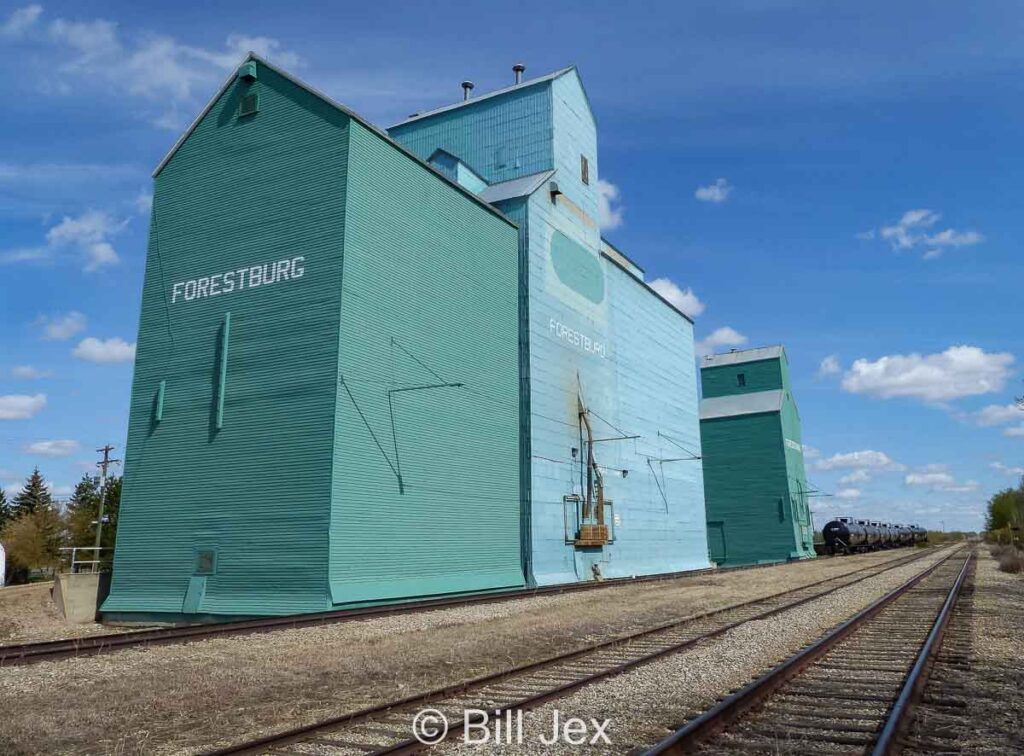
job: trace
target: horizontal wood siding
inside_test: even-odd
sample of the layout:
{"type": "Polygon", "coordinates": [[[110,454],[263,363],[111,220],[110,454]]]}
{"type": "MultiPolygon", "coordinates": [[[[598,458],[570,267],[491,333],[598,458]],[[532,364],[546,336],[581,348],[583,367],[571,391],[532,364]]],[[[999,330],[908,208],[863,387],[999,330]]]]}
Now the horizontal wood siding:
{"type": "Polygon", "coordinates": [[[517,228],[444,182],[366,129],[354,124],[351,130],[348,202],[339,358],[339,381],[331,533],[331,587],[335,603],[523,585],[520,545],[518,294],[517,228]]]}
{"type": "Polygon", "coordinates": [[[111,593],[104,611],[180,613],[199,550],[216,550],[215,573],[208,575],[201,605],[190,607],[200,614],[277,614],[328,608],[328,539],[349,118],[273,72],[258,65],[259,112],[252,117],[238,119],[239,98],[248,86],[238,81],[227,90],[160,174],[156,184],[133,388],[123,497],[111,593]],[[237,273],[233,291],[210,296],[187,299],[180,282],[299,257],[302,275],[242,289],[237,273]],[[154,422],[154,400],[161,384],[165,385],[162,420],[154,422]],[[223,428],[215,427],[223,359],[223,428]],[[221,339],[226,314],[230,313],[230,339],[221,339]]]}

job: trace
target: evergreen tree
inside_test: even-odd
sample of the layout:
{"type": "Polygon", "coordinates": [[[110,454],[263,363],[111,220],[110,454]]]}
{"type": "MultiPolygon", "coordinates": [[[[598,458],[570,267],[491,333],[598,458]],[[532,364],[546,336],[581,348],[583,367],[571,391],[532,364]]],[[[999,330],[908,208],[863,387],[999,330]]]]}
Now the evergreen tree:
{"type": "Polygon", "coordinates": [[[11,506],[7,499],[5,491],[0,487],[0,531],[2,531],[7,522],[13,518],[14,514],[11,506]]]}
{"type": "Polygon", "coordinates": [[[39,469],[35,468],[33,472],[28,478],[22,490],[13,500],[14,517],[24,514],[30,514],[44,508],[53,507],[52,498],[39,469]]]}
{"type": "Polygon", "coordinates": [[[76,485],[67,507],[66,518],[70,546],[93,546],[95,538],[95,527],[93,523],[96,519],[98,514],[99,494],[99,481],[96,477],[85,475],[76,485]]]}

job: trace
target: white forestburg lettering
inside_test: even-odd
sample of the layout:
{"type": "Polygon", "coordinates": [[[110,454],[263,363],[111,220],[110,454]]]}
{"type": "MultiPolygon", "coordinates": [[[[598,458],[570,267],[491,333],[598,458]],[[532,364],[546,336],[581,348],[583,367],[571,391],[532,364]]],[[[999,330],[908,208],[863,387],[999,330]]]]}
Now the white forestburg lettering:
{"type": "Polygon", "coordinates": [[[793,441],[789,439],[784,439],[785,446],[793,450],[798,452],[803,453],[803,449],[802,445],[793,441]]]}
{"type": "Polygon", "coordinates": [[[174,283],[172,287],[171,304],[181,301],[190,302],[199,299],[227,294],[237,291],[265,286],[280,282],[302,278],[304,274],[304,256],[298,256],[270,263],[244,267],[234,270],[174,283]]]}
{"type": "Polygon", "coordinates": [[[603,359],[606,358],[606,347],[604,343],[597,341],[582,333],[550,317],[549,322],[549,329],[556,337],[565,341],[579,348],[588,353],[595,354],[603,359]]]}

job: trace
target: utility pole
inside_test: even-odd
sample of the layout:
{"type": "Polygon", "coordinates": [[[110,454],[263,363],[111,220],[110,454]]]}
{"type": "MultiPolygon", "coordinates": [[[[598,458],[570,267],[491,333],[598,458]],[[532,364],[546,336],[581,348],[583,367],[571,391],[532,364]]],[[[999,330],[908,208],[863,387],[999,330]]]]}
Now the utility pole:
{"type": "Polygon", "coordinates": [[[96,464],[101,470],[101,481],[100,485],[98,514],[96,526],[95,550],[94,563],[94,571],[99,571],[100,562],[102,529],[103,525],[106,483],[108,474],[108,468],[114,464],[119,464],[122,460],[110,458],[110,453],[115,447],[108,444],[96,451],[103,454],[103,459],[96,464]]]}

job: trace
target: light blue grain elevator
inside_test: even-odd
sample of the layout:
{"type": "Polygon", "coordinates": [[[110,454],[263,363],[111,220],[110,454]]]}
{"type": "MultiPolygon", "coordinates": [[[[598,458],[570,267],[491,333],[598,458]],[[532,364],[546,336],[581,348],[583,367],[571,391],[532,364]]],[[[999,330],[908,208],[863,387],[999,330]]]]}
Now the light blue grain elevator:
{"type": "Polygon", "coordinates": [[[522,449],[522,529],[524,570],[530,583],[545,584],[703,568],[708,561],[692,322],[645,283],[643,271],[601,236],[598,220],[598,158],[596,122],[576,67],[524,82],[518,65],[513,86],[471,99],[468,81],[463,102],[414,115],[389,129],[390,136],[455,181],[497,207],[520,227],[520,346],[522,449]]]}

